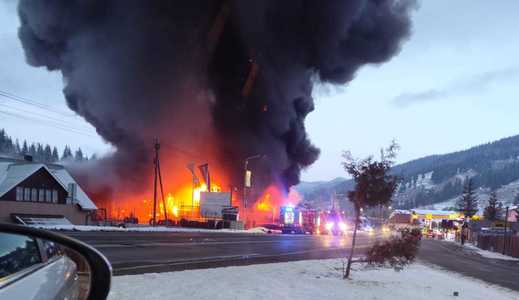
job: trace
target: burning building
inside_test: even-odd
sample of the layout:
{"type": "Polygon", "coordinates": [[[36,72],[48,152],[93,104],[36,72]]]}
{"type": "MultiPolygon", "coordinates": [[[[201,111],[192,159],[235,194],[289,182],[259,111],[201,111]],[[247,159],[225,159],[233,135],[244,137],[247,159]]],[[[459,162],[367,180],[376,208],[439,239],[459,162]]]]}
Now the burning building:
{"type": "Polygon", "coordinates": [[[146,206],[150,198],[152,176],[152,141],[157,137],[161,140],[165,191],[171,191],[170,199],[178,211],[187,202],[193,201],[192,176],[184,170],[187,163],[209,163],[217,184],[225,191],[243,187],[244,165],[248,157],[259,155],[265,158],[251,162],[255,189],[236,193],[236,200],[244,207],[247,200],[262,211],[261,198],[267,188],[274,186],[284,198],[290,186],[298,183],[301,170],[317,160],[319,151],[309,140],[305,130],[304,117],[314,109],[312,94],[313,86],[321,83],[344,84],[352,80],[357,70],[365,64],[379,64],[388,60],[399,51],[401,43],[410,34],[410,12],[414,5],[412,0],[255,1],[209,0],[170,1],[105,0],[101,1],[61,0],[37,1],[21,0],[18,9],[21,22],[19,34],[29,64],[62,73],[65,85],[63,92],[69,107],[95,127],[99,135],[116,149],[113,154],[75,169],[77,175],[100,206],[114,205],[113,213],[123,215],[146,206]]]}

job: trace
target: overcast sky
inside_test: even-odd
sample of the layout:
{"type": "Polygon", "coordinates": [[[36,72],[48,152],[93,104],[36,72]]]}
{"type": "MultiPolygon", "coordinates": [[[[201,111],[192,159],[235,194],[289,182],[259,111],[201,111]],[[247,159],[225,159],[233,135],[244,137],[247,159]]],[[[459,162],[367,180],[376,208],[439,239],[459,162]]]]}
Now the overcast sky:
{"type": "MultiPolygon", "coordinates": [[[[320,87],[315,91],[316,110],[309,115],[306,124],[312,140],[321,150],[321,158],[303,174],[303,180],[328,180],[345,174],[340,165],[341,151],[347,148],[359,157],[375,153],[394,138],[402,147],[399,157],[399,163],[428,155],[454,151],[519,133],[519,101],[515,99],[519,74],[519,63],[515,56],[519,54],[519,42],[517,38],[519,0],[488,1],[484,0],[424,0],[414,15],[413,35],[396,57],[385,65],[364,67],[349,85],[341,87],[320,87]]],[[[63,85],[61,74],[27,66],[16,34],[18,23],[15,0],[0,0],[0,93],[7,92],[24,98],[17,101],[0,96],[0,128],[5,128],[12,137],[61,146],[65,144],[84,149],[88,153],[103,153],[111,149],[96,134],[94,129],[67,109],[61,90],[63,85]],[[29,99],[31,104],[21,103],[29,99]]]]}

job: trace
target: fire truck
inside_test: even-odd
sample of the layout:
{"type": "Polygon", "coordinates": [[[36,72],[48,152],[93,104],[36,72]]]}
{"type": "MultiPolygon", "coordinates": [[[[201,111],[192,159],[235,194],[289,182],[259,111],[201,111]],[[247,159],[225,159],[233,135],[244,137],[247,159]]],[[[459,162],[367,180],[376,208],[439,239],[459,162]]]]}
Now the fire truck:
{"type": "Polygon", "coordinates": [[[321,214],[319,230],[320,234],[339,235],[344,235],[348,231],[349,227],[344,213],[336,209],[332,209],[332,210],[324,212],[321,214]]]}
{"type": "Polygon", "coordinates": [[[282,229],[282,233],[293,234],[314,234],[318,233],[320,222],[320,214],[318,210],[305,208],[301,207],[296,207],[289,205],[280,207],[280,224],[282,229]]]}

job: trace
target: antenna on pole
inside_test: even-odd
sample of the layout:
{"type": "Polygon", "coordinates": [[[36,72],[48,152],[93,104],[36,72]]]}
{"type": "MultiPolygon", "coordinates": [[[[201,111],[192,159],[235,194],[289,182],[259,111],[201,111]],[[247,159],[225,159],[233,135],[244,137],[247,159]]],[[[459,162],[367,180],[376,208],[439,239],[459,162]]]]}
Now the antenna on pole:
{"type": "Polygon", "coordinates": [[[195,206],[194,202],[195,194],[195,189],[199,184],[200,182],[196,174],[195,169],[195,163],[193,162],[191,162],[186,165],[186,166],[190,171],[192,175],[192,204],[191,211],[193,211],[195,206]]]}

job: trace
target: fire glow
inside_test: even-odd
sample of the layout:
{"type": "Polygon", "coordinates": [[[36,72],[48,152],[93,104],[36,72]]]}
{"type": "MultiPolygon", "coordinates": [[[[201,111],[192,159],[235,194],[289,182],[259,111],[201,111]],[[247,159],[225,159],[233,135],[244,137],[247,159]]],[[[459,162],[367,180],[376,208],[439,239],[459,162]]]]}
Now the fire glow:
{"type": "Polygon", "coordinates": [[[274,184],[272,184],[266,189],[260,197],[256,200],[252,210],[248,216],[252,221],[253,224],[257,225],[273,223],[279,223],[280,213],[280,208],[284,206],[296,206],[301,200],[301,196],[292,188],[288,193],[284,193],[281,189],[274,184]]]}
{"type": "MultiPolygon", "coordinates": [[[[280,207],[289,205],[296,206],[300,201],[300,196],[292,189],[287,193],[273,183],[265,189],[257,199],[249,199],[250,206],[246,209],[243,204],[243,194],[235,191],[231,193],[232,205],[239,207],[240,218],[250,226],[257,226],[263,224],[275,223],[279,222],[280,207]]],[[[201,193],[210,191],[206,183],[202,183],[194,185],[192,179],[186,176],[182,185],[176,189],[168,187],[168,182],[165,182],[169,192],[165,193],[163,202],[160,194],[157,199],[157,220],[165,220],[167,214],[167,219],[178,222],[183,219],[187,220],[202,221],[207,220],[200,213],[200,207],[201,193]]],[[[153,217],[153,199],[148,191],[148,196],[142,197],[137,197],[132,195],[116,201],[112,201],[112,205],[109,214],[113,219],[120,220],[130,217],[136,217],[141,224],[148,224],[153,217]]],[[[226,191],[215,176],[211,181],[211,192],[231,192],[229,187],[226,191]]]]}
{"type": "MultiPolygon", "coordinates": [[[[196,187],[188,185],[180,189],[179,196],[175,197],[170,193],[168,193],[165,201],[166,205],[166,215],[164,212],[164,204],[159,200],[159,206],[158,219],[162,219],[167,215],[169,219],[177,221],[181,219],[201,219],[200,212],[200,204],[201,192],[209,192],[207,184],[203,183],[196,187]],[[186,195],[185,190],[190,190],[191,195],[186,195]]],[[[211,183],[211,192],[222,192],[221,187],[217,184],[211,183]]],[[[153,217],[151,213],[148,213],[149,217],[153,217]]]]}

